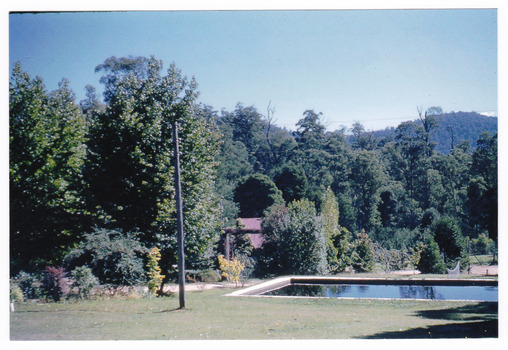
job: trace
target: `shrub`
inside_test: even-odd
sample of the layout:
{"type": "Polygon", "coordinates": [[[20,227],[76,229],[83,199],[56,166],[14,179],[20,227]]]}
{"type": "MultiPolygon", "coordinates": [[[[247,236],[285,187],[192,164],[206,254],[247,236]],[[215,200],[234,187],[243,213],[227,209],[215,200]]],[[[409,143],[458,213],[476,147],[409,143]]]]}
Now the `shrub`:
{"type": "Polygon", "coordinates": [[[220,268],[222,272],[222,276],[228,279],[228,281],[233,282],[237,285],[240,279],[242,272],[246,266],[238,260],[239,259],[234,258],[229,261],[225,259],[223,255],[219,255],[218,258],[220,268]]]}
{"type": "Polygon", "coordinates": [[[374,243],[374,261],[380,263],[382,266],[384,271],[389,271],[400,270],[406,268],[410,264],[410,260],[411,256],[404,250],[391,249],[387,249],[376,243],[374,243]]]}
{"type": "Polygon", "coordinates": [[[92,289],[99,284],[99,280],[94,275],[91,269],[86,266],[78,267],[71,271],[72,285],[73,288],[77,288],[77,294],[80,299],[87,299],[90,297],[92,289]]]}
{"type": "Polygon", "coordinates": [[[202,282],[211,283],[217,282],[220,281],[221,277],[221,273],[217,270],[211,269],[207,269],[199,272],[199,277],[202,282]]]}
{"type": "Polygon", "coordinates": [[[473,254],[488,254],[492,253],[495,248],[495,242],[486,235],[488,234],[483,233],[478,236],[480,237],[471,240],[471,250],[473,254]]]}
{"type": "Polygon", "coordinates": [[[29,300],[33,299],[37,299],[41,297],[41,291],[39,287],[40,283],[39,278],[32,274],[21,271],[15,276],[14,280],[21,290],[23,294],[25,299],[29,300]]]}
{"type": "Polygon", "coordinates": [[[356,272],[368,272],[373,270],[374,266],[374,251],[373,244],[369,236],[368,236],[363,229],[362,232],[358,235],[353,243],[353,247],[352,266],[356,272]]]}
{"type": "Polygon", "coordinates": [[[44,271],[42,280],[41,289],[44,295],[56,301],[60,301],[63,295],[69,293],[69,281],[67,277],[67,273],[64,268],[60,267],[54,267],[48,266],[44,271]]]}
{"type": "Polygon", "coordinates": [[[118,230],[96,229],[95,231],[84,235],[84,240],[79,243],[77,247],[69,252],[65,257],[64,262],[68,268],[73,268],[77,266],[87,266],[91,268],[93,273],[99,280],[101,284],[124,285],[136,285],[145,281],[144,258],[147,250],[138,240],[135,233],[124,233],[118,230]]]}
{"type": "Polygon", "coordinates": [[[458,225],[454,219],[445,217],[437,221],[434,228],[434,239],[437,243],[440,249],[445,255],[445,261],[451,262],[450,266],[456,264],[456,260],[461,257],[463,252],[463,248],[464,244],[462,235],[460,229],[458,225]]]}
{"type": "Polygon", "coordinates": [[[148,270],[147,274],[148,276],[148,288],[150,292],[156,295],[160,288],[163,280],[165,276],[161,274],[161,269],[158,262],[161,258],[161,254],[159,248],[155,247],[148,252],[148,262],[147,266],[148,270]]]}
{"type": "Polygon", "coordinates": [[[11,283],[10,286],[10,300],[11,302],[22,303],[24,302],[24,298],[23,293],[20,287],[15,283],[11,283]]]}
{"type": "Polygon", "coordinates": [[[439,249],[438,245],[433,239],[429,238],[425,243],[421,250],[420,254],[420,258],[417,264],[418,270],[422,273],[436,273],[441,274],[446,272],[446,268],[442,260],[439,249]]]}

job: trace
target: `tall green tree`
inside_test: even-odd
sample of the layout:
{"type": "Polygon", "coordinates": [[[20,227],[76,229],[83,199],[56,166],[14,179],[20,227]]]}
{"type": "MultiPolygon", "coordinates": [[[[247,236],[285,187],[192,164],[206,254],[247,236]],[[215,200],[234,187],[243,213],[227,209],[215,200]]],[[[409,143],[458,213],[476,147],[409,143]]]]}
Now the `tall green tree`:
{"type": "Polygon", "coordinates": [[[351,249],[351,235],[348,230],[340,225],[339,220],[339,204],[331,188],[328,188],[323,197],[323,201],[321,205],[321,218],[326,241],[327,261],[330,272],[343,272],[350,263],[351,249]]]}
{"type": "Polygon", "coordinates": [[[358,230],[367,229],[377,225],[378,217],[377,204],[378,206],[378,192],[382,184],[382,174],[379,162],[371,152],[365,151],[358,151],[352,161],[350,179],[353,192],[353,201],[356,212],[356,224],[358,230]]]}
{"type": "Polygon", "coordinates": [[[215,158],[219,150],[219,136],[213,120],[197,104],[197,85],[194,79],[189,81],[172,63],[163,76],[163,62],[153,58],[121,58],[111,57],[95,69],[106,74],[101,80],[105,85],[104,97],[107,107],[92,130],[88,146],[92,153],[92,158],[87,169],[88,180],[90,184],[90,209],[101,213],[96,225],[121,229],[126,232],[133,231],[143,232],[142,241],[160,245],[162,249],[161,268],[166,269],[176,261],[176,216],[174,182],[173,176],[174,166],[172,122],[178,120],[181,157],[181,175],[184,206],[184,222],[187,263],[190,267],[202,264],[209,260],[220,230],[220,203],[214,192],[214,186],[216,162],[215,158]]]}
{"type": "MultiPolygon", "coordinates": [[[[451,268],[455,266],[457,260],[461,258],[464,252],[464,239],[457,223],[453,218],[444,217],[437,221],[433,230],[434,239],[439,246],[440,250],[444,255],[445,263],[451,268]]],[[[461,262],[465,264],[465,261],[461,262]]]]}
{"type": "Polygon", "coordinates": [[[323,124],[320,119],[321,113],[317,113],[313,110],[306,110],[303,114],[304,117],[297,122],[297,131],[294,133],[296,141],[298,142],[300,148],[305,149],[317,149],[321,148],[325,138],[325,132],[326,128],[323,124]]]}
{"type": "Polygon", "coordinates": [[[353,140],[352,146],[354,149],[369,150],[374,150],[377,146],[378,143],[372,132],[366,132],[364,127],[360,122],[355,122],[352,127],[351,131],[353,135],[353,140]]]}
{"type": "Polygon", "coordinates": [[[296,166],[285,166],[280,173],[275,176],[275,183],[278,189],[280,189],[283,197],[286,203],[290,203],[294,200],[300,199],[306,196],[308,187],[308,183],[307,178],[304,171],[302,167],[296,166]]]}
{"type": "Polygon", "coordinates": [[[253,217],[261,217],[264,211],[273,206],[284,204],[282,193],[268,176],[258,173],[244,178],[238,185],[234,191],[234,199],[239,205],[240,210],[239,215],[246,218],[253,217]]]}
{"type": "Polygon", "coordinates": [[[323,223],[323,227],[326,241],[327,259],[330,270],[337,270],[339,267],[339,258],[338,260],[339,250],[337,246],[336,248],[335,242],[340,234],[339,217],[339,206],[337,200],[330,187],[329,186],[323,197],[323,201],[321,207],[321,219],[323,223]]]}
{"type": "Polygon", "coordinates": [[[472,156],[472,160],[469,183],[467,184],[465,204],[465,211],[468,216],[467,218],[470,234],[475,237],[484,231],[488,232],[489,237],[497,243],[498,235],[498,167],[497,134],[482,133],[477,141],[477,147],[472,156]]]}
{"type": "Polygon", "coordinates": [[[28,271],[40,268],[45,264],[58,264],[65,251],[77,238],[87,217],[83,202],[83,184],[82,170],[86,157],[85,137],[87,130],[86,120],[75,100],[74,93],[70,90],[68,80],[62,80],[57,90],[48,94],[41,78],[37,77],[33,79],[17,63],[14,68],[9,84],[9,152],[10,200],[10,238],[11,272],[15,273],[21,269],[28,271]]]}
{"type": "Polygon", "coordinates": [[[219,125],[223,128],[229,128],[228,133],[231,133],[232,141],[237,142],[241,142],[245,147],[248,153],[248,158],[249,162],[253,167],[255,172],[265,173],[263,165],[264,161],[259,158],[269,158],[269,146],[263,132],[264,124],[261,115],[254,106],[245,107],[239,102],[233,112],[229,112],[223,111],[223,114],[219,120],[219,125]]]}
{"type": "Polygon", "coordinates": [[[297,164],[301,164],[305,172],[308,182],[309,187],[307,197],[317,203],[321,203],[321,194],[333,183],[333,177],[328,167],[333,157],[324,147],[325,146],[326,136],[325,132],[326,128],[321,120],[321,113],[317,113],[313,110],[306,110],[303,114],[304,117],[297,122],[297,131],[293,133],[295,139],[298,145],[297,149],[294,153],[292,160],[297,164]]]}

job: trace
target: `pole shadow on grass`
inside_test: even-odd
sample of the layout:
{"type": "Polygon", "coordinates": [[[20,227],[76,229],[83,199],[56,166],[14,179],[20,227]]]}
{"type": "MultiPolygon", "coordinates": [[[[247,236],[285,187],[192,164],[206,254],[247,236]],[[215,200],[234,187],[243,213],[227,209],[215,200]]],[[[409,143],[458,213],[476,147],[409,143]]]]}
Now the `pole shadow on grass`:
{"type": "Polygon", "coordinates": [[[178,312],[178,311],[182,312],[188,310],[185,308],[172,308],[174,309],[169,309],[152,312],[155,313],[163,313],[174,312],[178,312]]]}
{"type": "Polygon", "coordinates": [[[498,338],[498,302],[480,302],[480,303],[453,308],[434,310],[425,310],[417,311],[415,316],[431,319],[438,319],[450,321],[462,321],[455,323],[449,323],[438,325],[434,325],[426,327],[414,328],[408,330],[383,332],[359,338],[376,339],[399,339],[434,338],[498,338]]]}

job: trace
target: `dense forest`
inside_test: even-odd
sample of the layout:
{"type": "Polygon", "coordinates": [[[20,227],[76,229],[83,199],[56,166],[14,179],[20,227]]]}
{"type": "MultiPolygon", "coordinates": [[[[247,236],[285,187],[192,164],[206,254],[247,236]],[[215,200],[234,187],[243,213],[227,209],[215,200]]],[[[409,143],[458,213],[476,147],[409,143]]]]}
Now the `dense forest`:
{"type": "Polygon", "coordinates": [[[482,252],[495,250],[498,238],[497,120],[472,113],[444,114],[439,106],[417,111],[420,118],[380,132],[367,132],[359,122],[350,129],[327,131],[320,111],[305,110],[293,131],[276,126],[276,110],[270,103],[264,112],[239,103],[234,110],[215,111],[213,107],[198,103],[197,83],[184,77],[173,64],[164,70],[162,62],[152,57],[111,58],[96,66],[96,72],[103,73],[104,97],[99,99],[94,88],[87,85],[87,99],[77,102],[65,78],[56,91],[47,92],[41,77],[30,77],[18,63],[12,71],[9,88],[10,126],[10,255],[11,277],[22,273],[37,273],[49,266],[62,266],[69,270],[81,266],[89,266],[101,282],[132,284],[143,280],[148,248],[157,247],[161,252],[160,267],[167,276],[177,260],[173,146],[171,123],[177,120],[180,125],[182,184],[184,202],[186,261],[189,268],[199,270],[214,268],[222,248],[224,228],[238,225],[237,217],[263,217],[264,246],[255,252],[243,237],[237,237],[238,256],[259,275],[290,273],[332,273],[348,270],[369,271],[375,262],[385,264],[387,269],[404,267],[411,263],[422,271],[443,272],[445,266],[452,267],[472,249],[482,252]]]}
{"type": "MultiPolygon", "coordinates": [[[[487,117],[476,112],[456,112],[444,113],[438,109],[435,117],[439,126],[430,136],[430,140],[435,143],[434,150],[444,154],[450,154],[451,150],[464,141],[469,142],[472,151],[476,148],[476,141],[482,133],[487,132],[493,134],[497,133],[498,117],[487,117]]],[[[376,139],[394,140],[396,135],[396,128],[390,127],[383,130],[377,130],[371,132],[376,139]]],[[[347,139],[351,141],[352,137],[350,135],[347,139]]]]}

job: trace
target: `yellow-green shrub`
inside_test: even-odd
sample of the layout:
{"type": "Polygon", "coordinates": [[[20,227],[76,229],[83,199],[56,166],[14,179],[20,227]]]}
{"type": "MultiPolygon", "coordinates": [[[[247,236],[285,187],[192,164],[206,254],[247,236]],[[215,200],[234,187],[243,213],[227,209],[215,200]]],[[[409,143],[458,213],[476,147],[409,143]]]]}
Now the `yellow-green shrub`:
{"type": "Polygon", "coordinates": [[[234,258],[229,261],[225,259],[223,255],[219,255],[218,258],[220,268],[222,272],[222,276],[226,278],[229,281],[238,284],[241,275],[245,267],[245,265],[238,260],[239,259],[234,258]]]}
{"type": "Polygon", "coordinates": [[[157,295],[160,287],[165,276],[161,274],[161,269],[159,266],[159,261],[161,258],[161,254],[159,248],[155,247],[148,252],[148,261],[147,265],[148,271],[147,273],[148,277],[148,287],[150,292],[157,295]]]}

